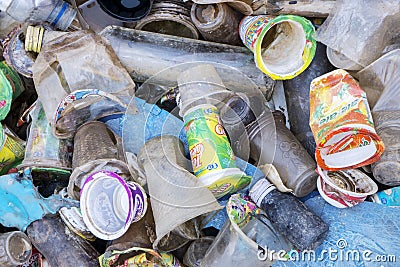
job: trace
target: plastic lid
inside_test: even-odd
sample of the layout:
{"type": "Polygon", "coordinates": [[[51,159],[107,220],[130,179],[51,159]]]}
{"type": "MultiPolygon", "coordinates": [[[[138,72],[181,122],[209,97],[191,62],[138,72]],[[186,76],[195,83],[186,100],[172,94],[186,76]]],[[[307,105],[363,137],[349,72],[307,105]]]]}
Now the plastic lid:
{"type": "Polygon", "coordinates": [[[80,202],[83,219],[89,230],[97,237],[106,240],[113,240],[118,238],[124,234],[128,229],[133,219],[131,210],[132,208],[132,193],[124,180],[114,173],[105,171],[97,172],[88,177],[83,188],[80,202]],[[129,201],[126,203],[123,201],[129,201]]]}
{"type": "Polygon", "coordinates": [[[100,6],[106,13],[115,18],[124,21],[136,21],[141,19],[148,15],[151,9],[153,2],[152,0],[97,0],[100,6]]]}

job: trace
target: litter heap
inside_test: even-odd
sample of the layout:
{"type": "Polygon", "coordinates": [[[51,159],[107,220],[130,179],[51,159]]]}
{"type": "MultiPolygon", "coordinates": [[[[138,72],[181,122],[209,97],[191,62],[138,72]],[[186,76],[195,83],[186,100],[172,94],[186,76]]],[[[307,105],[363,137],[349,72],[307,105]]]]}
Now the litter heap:
{"type": "Polygon", "coordinates": [[[371,262],[379,262],[379,266],[397,266],[400,232],[400,178],[400,49],[400,1],[368,0],[257,1],[241,0],[116,0],[41,0],[37,1],[2,0],[0,4],[0,225],[0,266],[103,267],[144,266],[162,267],[279,266],[367,266],[371,262]]]}

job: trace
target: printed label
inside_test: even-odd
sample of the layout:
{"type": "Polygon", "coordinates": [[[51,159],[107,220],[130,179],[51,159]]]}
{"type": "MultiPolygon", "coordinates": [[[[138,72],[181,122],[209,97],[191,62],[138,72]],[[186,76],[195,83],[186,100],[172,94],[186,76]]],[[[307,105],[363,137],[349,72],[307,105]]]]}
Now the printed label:
{"type": "Polygon", "coordinates": [[[248,48],[252,51],[254,51],[254,45],[262,30],[270,21],[273,17],[265,16],[247,16],[242,19],[242,20],[239,26],[239,31],[240,37],[242,41],[245,45],[248,48]]]}
{"type": "Polygon", "coordinates": [[[370,110],[365,98],[365,92],[361,89],[356,81],[344,70],[336,70],[317,78],[312,81],[310,89],[310,126],[317,144],[316,156],[317,162],[324,170],[336,170],[325,165],[323,158],[327,155],[351,150],[360,147],[368,146],[373,142],[376,146],[377,150],[375,156],[358,163],[351,164],[347,167],[363,166],[378,160],[384,149],[383,143],[376,134],[374,127],[370,110]],[[336,140],[328,143],[331,145],[324,145],[330,140],[336,140]],[[324,152],[321,152],[323,148],[324,152]]]}
{"type": "Polygon", "coordinates": [[[8,135],[4,134],[4,138],[6,138],[6,139],[2,148],[0,151],[0,174],[5,174],[7,170],[13,163],[23,159],[25,151],[25,147],[10,137],[8,135]]]}
{"type": "MultiPolygon", "coordinates": [[[[226,169],[237,168],[234,154],[219,118],[218,111],[215,107],[210,106],[205,108],[200,108],[188,114],[184,117],[185,125],[185,129],[187,137],[194,174],[199,178],[205,175],[226,169]]],[[[217,178],[208,187],[215,197],[218,198],[243,188],[250,182],[251,178],[242,174],[235,174],[217,178]]]]}
{"type": "Polygon", "coordinates": [[[192,112],[185,117],[186,125],[185,123],[185,128],[189,146],[193,169],[196,176],[199,177],[216,170],[220,170],[228,168],[236,168],[235,157],[229,142],[219,118],[217,109],[215,108],[201,108],[192,112]]]}

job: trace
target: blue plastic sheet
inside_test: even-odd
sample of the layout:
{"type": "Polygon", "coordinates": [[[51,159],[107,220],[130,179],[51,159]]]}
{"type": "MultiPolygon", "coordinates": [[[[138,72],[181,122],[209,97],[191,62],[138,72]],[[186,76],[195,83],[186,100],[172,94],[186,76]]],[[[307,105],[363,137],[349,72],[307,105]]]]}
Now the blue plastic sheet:
{"type": "Polygon", "coordinates": [[[30,169],[25,169],[23,173],[21,172],[0,176],[0,223],[7,227],[15,227],[22,231],[25,231],[26,227],[32,222],[40,219],[47,214],[54,214],[62,207],[67,206],[65,207],[79,206],[79,202],[74,200],[62,198],[61,196],[55,195],[48,198],[43,198],[34,186],[32,180],[31,181],[30,169]]]}
{"type": "Polygon", "coordinates": [[[294,252],[290,253],[293,261],[275,263],[273,267],[311,267],[316,266],[341,267],[400,266],[400,209],[388,207],[371,202],[363,202],[351,208],[341,209],[332,206],[323,200],[321,196],[317,196],[306,201],[305,204],[328,224],[330,228],[327,236],[324,242],[313,252],[294,252]]]}

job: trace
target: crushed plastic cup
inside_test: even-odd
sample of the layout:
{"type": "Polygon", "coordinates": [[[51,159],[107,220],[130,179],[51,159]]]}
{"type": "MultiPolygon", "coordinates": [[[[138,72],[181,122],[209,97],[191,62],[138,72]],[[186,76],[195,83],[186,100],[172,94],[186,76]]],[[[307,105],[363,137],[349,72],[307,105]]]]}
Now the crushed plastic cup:
{"type": "Polygon", "coordinates": [[[370,164],[378,161],[384,150],[384,145],[381,139],[376,132],[365,92],[361,89],[357,81],[353,78],[345,70],[339,69],[316,78],[311,82],[310,91],[310,126],[314,136],[317,145],[315,155],[317,163],[323,170],[339,170],[349,168],[356,168],[370,164]]]}
{"type": "Polygon", "coordinates": [[[339,208],[345,208],[354,206],[364,201],[368,195],[371,195],[377,192],[378,188],[377,184],[368,176],[360,171],[355,169],[351,169],[333,172],[325,171],[318,167],[318,172],[320,176],[317,181],[317,188],[323,198],[330,204],[339,208]]]}
{"type": "Polygon", "coordinates": [[[125,182],[121,177],[114,173],[107,171],[100,171],[89,176],[86,180],[81,192],[80,206],[84,222],[89,229],[95,236],[104,240],[113,240],[123,235],[128,229],[131,223],[140,220],[144,215],[147,209],[146,195],[144,191],[138,184],[131,182],[125,182]]]}

